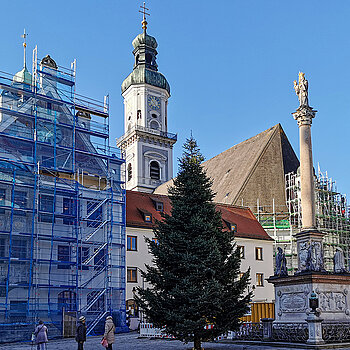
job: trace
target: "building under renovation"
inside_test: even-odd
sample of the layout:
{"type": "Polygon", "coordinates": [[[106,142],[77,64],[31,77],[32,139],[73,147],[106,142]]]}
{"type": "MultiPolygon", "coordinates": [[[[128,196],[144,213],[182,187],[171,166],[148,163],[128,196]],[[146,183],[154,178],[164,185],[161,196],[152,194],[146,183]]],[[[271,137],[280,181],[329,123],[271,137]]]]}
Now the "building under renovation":
{"type": "Polygon", "coordinates": [[[88,334],[98,332],[107,314],[112,314],[118,329],[125,328],[125,200],[123,160],[118,150],[109,146],[109,113],[108,96],[101,102],[78,95],[75,90],[76,69],[74,61],[69,69],[59,67],[51,57],[47,56],[40,60],[34,49],[32,73],[28,71],[25,62],[22,70],[14,75],[0,72],[0,335],[2,341],[29,339],[35,323],[40,319],[48,323],[50,335],[72,335],[77,317],[84,315],[87,319],[88,334]]]}
{"type": "MultiPolygon", "coordinates": [[[[203,163],[204,168],[213,181],[212,188],[215,194],[214,202],[245,206],[249,206],[256,216],[263,227],[275,241],[275,247],[280,246],[286,253],[289,271],[293,272],[297,270],[296,246],[294,236],[301,228],[300,182],[299,161],[280,124],[278,124],[234,146],[203,163]]],[[[350,225],[346,197],[338,192],[334,181],[319,170],[315,175],[316,221],[319,230],[325,233],[324,239],[325,255],[325,266],[328,271],[333,269],[333,257],[336,249],[343,249],[347,266],[350,267],[350,225]]],[[[166,194],[169,182],[159,186],[154,193],[166,194]]]]}

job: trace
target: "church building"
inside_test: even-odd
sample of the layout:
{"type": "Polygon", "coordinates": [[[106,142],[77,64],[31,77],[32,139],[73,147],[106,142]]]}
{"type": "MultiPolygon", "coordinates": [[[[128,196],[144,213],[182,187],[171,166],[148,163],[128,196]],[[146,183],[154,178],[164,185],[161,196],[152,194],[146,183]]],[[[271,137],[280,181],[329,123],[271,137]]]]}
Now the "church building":
{"type": "MultiPolygon", "coordinates": [[[[145,264],[152,264],[152,258],[145,242],[145,238],[154,239],[153,230],[155,223],[155,219],[161,220],[160,212],[170,213],[171,204],[166,192],[161,195],[156,195],[155,191],[169,183],[173,176],[173,146],[177,140],[177,136],[168,132],[168,119],[167,108],[170,95],[170,86],[163,74],[158,71],[158,66],[156,62],[157,50],[157,40],[146,32],[147,21],[143,20],[143,32],[132,41],[134,60],[133,72],[122,82],[122,95],[124,99],[124,135],[117,140],[117,146],[123,151],[126,162],[126,272],[126,292],[127,308],[137,311],[133,298],[137,286],[146,286],[141,274],[145,268],[145,264]]],[[[222,213],[224,227],[228,230],[234,230],[236,234],[236,242],[242,254],[242,273],[251,268],[251,288],[255,291],[254,302],[271,302],[273,298],[273,289],[265,281],[273,272],[273,240],[264,230],[249,208],[229,203],[218,203],[215,208],[222,213]]]]}

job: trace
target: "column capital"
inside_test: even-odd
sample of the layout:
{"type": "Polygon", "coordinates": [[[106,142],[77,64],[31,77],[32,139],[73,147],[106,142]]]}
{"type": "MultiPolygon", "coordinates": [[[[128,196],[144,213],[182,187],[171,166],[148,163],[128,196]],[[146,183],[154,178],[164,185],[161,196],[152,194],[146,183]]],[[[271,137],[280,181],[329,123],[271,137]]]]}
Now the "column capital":
{"type": "Polygon", "coordinates": [[[312,120],[315,116],[317,111],[315,110],[312,109],[314,108],[307,106],[301,106],[295,111],[297,112],[292,113],[294,119],[297,120],[298,126],[300,127],[306,125],[307,125],[311,126],[312,122],[312,120]]]}

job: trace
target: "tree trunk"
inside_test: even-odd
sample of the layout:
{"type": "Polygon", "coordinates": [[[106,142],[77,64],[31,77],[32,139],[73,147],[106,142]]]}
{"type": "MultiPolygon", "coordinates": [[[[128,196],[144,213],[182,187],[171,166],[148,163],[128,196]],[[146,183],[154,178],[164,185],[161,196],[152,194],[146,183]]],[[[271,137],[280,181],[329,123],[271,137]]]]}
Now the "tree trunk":
{"type": "Polygon", "coordinates": [[[198,335],[194,335],[194,350],[201,350],[201,339],[198,335]]]}

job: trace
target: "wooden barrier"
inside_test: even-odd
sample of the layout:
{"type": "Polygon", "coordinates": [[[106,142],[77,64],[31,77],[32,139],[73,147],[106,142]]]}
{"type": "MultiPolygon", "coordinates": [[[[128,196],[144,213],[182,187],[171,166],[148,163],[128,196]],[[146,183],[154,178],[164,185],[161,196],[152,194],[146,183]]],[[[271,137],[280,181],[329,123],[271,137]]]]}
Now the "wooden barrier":
{"type": "Polygon", "coordinates": [[[240,319],[244,322],[251,322],[256,323],[260,322],[261,317],[262,318],[275,318],[275,308],[274,303],[260,302],[255,302],[257,303],[252,303],[250,304],[251,310],[251,315],[246,315],[240,319]]]}

